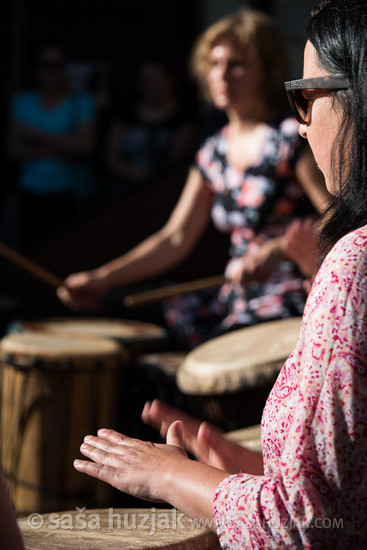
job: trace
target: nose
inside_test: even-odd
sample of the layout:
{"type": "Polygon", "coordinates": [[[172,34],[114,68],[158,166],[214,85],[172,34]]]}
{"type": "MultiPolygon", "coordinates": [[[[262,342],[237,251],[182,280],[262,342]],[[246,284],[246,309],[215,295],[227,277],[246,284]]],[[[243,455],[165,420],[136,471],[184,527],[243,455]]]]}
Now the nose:
{"type": "Polygon", "coordinates": [[[227,81],[230,75],[230,67],[229,63],[225,62],[223,62],[218,65],[218,75],[221,79],[227,81]]]}
{"type": "Polygon", "coordinates": [[[299,133],[302,138],[307,139],[307,125],[305,124],[300,124],[299,127],[299,133]]]}

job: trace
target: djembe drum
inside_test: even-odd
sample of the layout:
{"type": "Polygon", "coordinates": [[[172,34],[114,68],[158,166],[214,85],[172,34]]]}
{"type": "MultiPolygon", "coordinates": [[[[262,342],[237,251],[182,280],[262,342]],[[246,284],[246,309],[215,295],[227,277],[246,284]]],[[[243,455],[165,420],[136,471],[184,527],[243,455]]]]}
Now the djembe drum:
{"type": "Polygon", "coordinates": [[[141,436],[142,425],[140,417],[144,400],[144,390],[147,386],[142,373],[137,367],[137,359],[140,355],[165,350],[168,344],[168,334],[166,329],[154,324],[139,321],[97,318],[63,318],[51,318],[40,320],[17,321],[9,327],[9,332],[20,332],[47,333],[66,337],[81,336],[109,338],[121,344],[128,353],[128,361],[124,371],[125,383],[120,390],[120,407],[118,413],[119,422],[116,429],[134,437],[141,436]]]}
{"type": "Polygon", "coordinates": [[[295,346],[301,326],[301,318],[291,318],[286,320],[275,321],[233,331],[202,344],[189,353],[186,359],[178,370],[177,383],[180,390],[186,394],[187,408],[191,414],[211,422],[228,431],[260,423],[263,408],[270,391],[279,372],[289,354],[295,346]]]}
{"type": "Polygon", "coordinates": [[[124,364],[124,351],[120,345],[110,340],[98,338],[59,336],[43,333],[26,332],[5,336],[0,343],[1,360],[0,379],[0,461],[9,484],[13,501],[18,512],[24,511],[38,511],[108,502],[111,494],[107,486],[79,474],[73,467],[73,459],[80,456],[79,448],[85,434],[95,434],[97,429],[103,427],[115,428],[118,417],[118,404],[124,364]]]}

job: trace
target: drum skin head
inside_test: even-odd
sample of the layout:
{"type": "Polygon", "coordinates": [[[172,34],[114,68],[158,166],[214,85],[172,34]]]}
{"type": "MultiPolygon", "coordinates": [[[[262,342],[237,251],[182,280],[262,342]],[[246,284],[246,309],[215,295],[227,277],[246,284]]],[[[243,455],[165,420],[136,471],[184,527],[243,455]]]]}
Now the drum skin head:
{"type": "Polygon", "coordinates": [[[61,362],[64,358],[74,361],[78,359],[82,359],[88,362],[88,359],[95,361],[99,358],[121,358],[123,354],[123,349],[118,343],[111,340],[94,337],[80,336],[75,337],[65,334],[64,336],[49,333],[35,332],[24,332],[6,335],[0,342],[0,352],[2,357],[11,357],[15,363],[22,365],[32,364],[35,357],[40,363],[43,360],[53,363],[61,362]]]}
{"type": "Polygon", "coordinates": [[[299,317],[264,323],[254,326],[243,328],[213,339],[199,346],[189,353],[186,359],[178,371],[177,378],[177,384],[182,392],[193,395],[215,395],[227,392],[235,392],[247,388],[264,385],[274,381],[281,368],[296,344],[300,330],[302,318],[299,317]]]}
{"type": "Polygon", "coordinates": [[[148,340],[166,338],[166,329],[154,324],[131,320],[127,320],[96,318],[50,318],[40,321],[22,321],[14,324],[11,330],[18,332],[27,331],[43,331],[66,335],[71,333],[75,335],[80,334],[114,339],[123,342],[128,342],[138,340],[148,340]]]}
{"type": "Polygon", "coordinates": [[[198,525],[192,520],[175,509],[113,509],[90,509],[81,508],[81,512],[75,510],[37,516],[35,522],[36,528],[32,529],[27,518],[20,518],[18,522],[27,550],[102,550],[113,549],[148,550],[155,549],[178,550],[209,550],[220,549],[218,537],[212,532],[198,525]]]}

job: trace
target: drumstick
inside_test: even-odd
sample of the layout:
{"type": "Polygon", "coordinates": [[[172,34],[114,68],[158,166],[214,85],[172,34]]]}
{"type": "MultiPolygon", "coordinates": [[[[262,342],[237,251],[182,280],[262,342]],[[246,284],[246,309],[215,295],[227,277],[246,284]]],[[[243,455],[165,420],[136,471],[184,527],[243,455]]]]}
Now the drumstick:
{"type": "Polygon", "coordinates": [[[33,275],[47,284],[55,288],[63,285],[63,280],[31,260],[8,246],[1,242],[0,243],[0,255],[2,256],[25,271],[33,275]]]}
{"type": "Polygon", "coordinates": [[[226,281],[224,274],[215,276],[172,285],[166,287],[150,290],[135,294],[127,295],[124,299],[124,305],[127,307],[133,307],[160,300],[172,296],[200,290],[221,285],[226,281]]]}

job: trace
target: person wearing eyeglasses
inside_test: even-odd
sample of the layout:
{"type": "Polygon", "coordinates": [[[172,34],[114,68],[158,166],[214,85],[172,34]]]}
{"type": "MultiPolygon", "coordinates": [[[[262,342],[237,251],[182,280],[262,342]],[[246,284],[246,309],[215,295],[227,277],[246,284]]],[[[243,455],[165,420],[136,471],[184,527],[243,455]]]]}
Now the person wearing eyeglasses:
{"type": "MultiPolygon", "coordinates": [[[[126,492],[154,501],[166,501],[192,517],[206,521],[218,533],[222,548],[233,549],[365,549],[367,536],[367,443],[366,430],[367,400],[367,153],[365,144],[367,132],[367,89],[366,85],[367,33],[366,3],[359,0],[318,0],[311,13],[304,56],[304,79],[286,85],[300,123],[299,133],[308,140],[334,200],[324,219],[322,230],[322,249],[324,258],[308,297],[298,342],[282,369],[265,406],[262,421],[262,457],[236,446],[207,425],[183,416],[161,420],[163,433],[167,430],[167,445],[142,442],[105,429],[85,439],[80,451],[91,461],[79,460],[74,464],[78,470],[108,482],[126,492]],[[185,441],[188,448],[197,448],[200,462],[190,460],[185,453],[185,441]]],[[[144,414],[159,424],[157,415],[149,403],[144,414]]]]}
{"type": "Polygon", "coordinates": [[[199,240],[211,219],[217,228],[230,236],[230,258],[225,271],[228,281],[220,289],[172,298],[164,306],[165,320],[182,347],[192,348],[202,341],[234,327],[251,325],[258,322],[302,314],[304,304],[303,277],[295,265],[285,255],[280,241],[288,224],[297,216],[303,217],[312,211],[311,201],[319,212],[327,202],[328,197],[321,173],[317,170],[311,152],[300,140],[295,119],[287,113],[283,83],[285,78],[285,53],[273,21],[267,15],[247,8],[216,23],[203,33],[194,47],[192,61],[193,71],[206,99],[228,115],[228,124],[205,142],[200,149],[179,202],[165,226],[127,254],[94,270],[70,275],[58,292],[59,297],[73,309],[93,309],[108,292],[162,274],[185,259],[199,240]]]}
{"type": "Polygon", "coordinates": [[[36,87],[19,93],[15,96],[11,106],[8,145],[10,156],[19,166],[17,186],[20,200],[21,228],[22,243],[27,246],[42,238],[48,232],[69,220],[87,197],[93,195],[94,183],[92,169],[88,162],[94,147],[95,135],[95,109],[91,96],[86,91],[72,92],[69,88],[66,76],[66,61],[64,48],[58,44],[48,43],[40,47],[35,58],[34,73],[36,87]]]}

